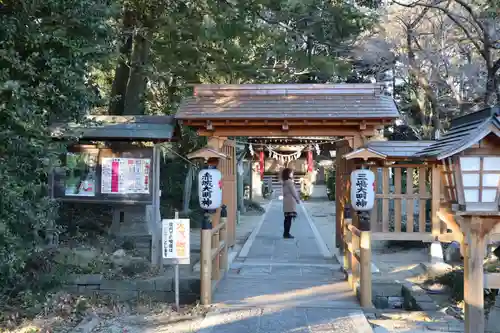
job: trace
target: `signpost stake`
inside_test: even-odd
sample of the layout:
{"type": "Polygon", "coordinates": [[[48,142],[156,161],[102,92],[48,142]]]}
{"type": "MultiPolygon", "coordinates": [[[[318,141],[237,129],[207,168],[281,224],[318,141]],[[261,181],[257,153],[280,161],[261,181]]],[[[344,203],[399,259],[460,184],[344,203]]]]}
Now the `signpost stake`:
{"type": "Polygon", "coordinates": [[[176,210],[174,219],[166,219],[162,220],[162,241],[163,263],[165,264],[174,266],[174,282],[175,302],[176,310],[180,312],[180,302],[179,281],[180,277],[179,270],[179,265],[186,265],[190,264],[190,223],[189,219],[183,219],[179,218],[179,214],[176,210]]]}
{"type": "MultiPolygon", "coordinates": [[[[180,309],[180,302],[179,297],[180,299],[179,292],[179,264],[177,263],[175,263],[174,268],[174,273],[175,301],[176,309],[179,313],[180,309]]],[[[177,220],[179,219],[179,213],[176,209],[174,219],[177,220]]]]}

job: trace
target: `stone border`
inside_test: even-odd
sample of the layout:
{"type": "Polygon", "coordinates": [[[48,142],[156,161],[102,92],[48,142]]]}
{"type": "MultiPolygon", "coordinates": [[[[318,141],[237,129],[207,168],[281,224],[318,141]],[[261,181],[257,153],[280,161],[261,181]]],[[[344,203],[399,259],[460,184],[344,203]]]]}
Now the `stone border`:
{"type": "MultiPolygon", "coordinates": [[[[306,209],[302,203],[302,202],[299,204],[305,217],[308,222],[309,225],[312,230],[315,237],[316,242],[322,254],[325,259],[329,259],[333,258],[333,255],[328,248],[325,242],[312,219],[309,215],[306,209]]],[[[337,260],[339,260],[338,257],[337,260]]]]}
{"type": "Polygon", "coordinates": [[[274,199],[271,199],[268,203],[265,208],[265,211],[261,218],[249,237],[248,238],[241,249],[238,255],[239,258],[245,258],[247,257],[253,243],[263,224],[266,217],[270,210],[273,203],[274,199]]]}
{"type": "MultiPolygon", "coordinates": [[[[82,275],[73,275],[69,280],[65,287],[67,291],[72,293],[92,296],[93,295],[104,295],[116,297],[118,301],[129,301],[137,299],[140,297],[148,297],[154,300],[161,301],[172,302],[175,300],[174,289],[174,279],[170,276],[160,276],[147,279],[131,280],[107,280],[100,274],[84,274],[82,275]]],[[[200,282],[199,278],[182,278],[179,282],[179,286],[181,303],[186,304],[194,303],[199,299],[200,293],[200,282]]]]}
{"type": "Polygon", "coordinates": [[[403,303],[404,308],[412,308],[417,309],[421,311],[436,311],[440,308],[438,306],[427,293],[427,292],[418,286],[410,282],[406,281],[402,281],[396,280],[396,282],[402,285],[401,294],[403,298],[404,304],[403,303]]]}

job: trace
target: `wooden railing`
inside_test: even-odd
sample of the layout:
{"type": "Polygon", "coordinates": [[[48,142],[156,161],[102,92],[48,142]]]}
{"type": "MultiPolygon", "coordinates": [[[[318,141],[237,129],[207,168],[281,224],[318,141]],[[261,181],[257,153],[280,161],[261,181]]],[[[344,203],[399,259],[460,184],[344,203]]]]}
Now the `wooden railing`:
{"type": "Polygon", "coordinates": [[[437,215],[442,201],[442,193],[441,170],[439,166],[407,163],[401,163],[380,167],[375,165],[372,169],[376,176],[376,184],[379,184],[376,192],[374,207],[371,212],[372,240],[390,240],[434,242],[438,237],[442,241],[452,241],[456,236],[447,233],[447,228],[437,215]]]}
{"type": "Polygon", "coordinates": [[[358,293],[357,287],[359,282],[359,297],[361,306],[368,308],[373,307],[372,300],[372,286],[371,263],[371,250],[370,246],[371,238],[370,231],[361,231],[353,225],[351,219],[344,219],[343,238],[344,242],[343,251],[343,268],[349,284],[355,293],[358,293]]]}
{"type": "Polygon", "coordinates": [[[201,284],[201,305],[209,305],[212,301],[212,294],[217,284],[224,276],[228,268],[227,223],[227,210],[224,205],[220,211],[220,218],[217,225],[213,227],[209,225],[202,227],[201,244],[200,276],[201,284]]]}

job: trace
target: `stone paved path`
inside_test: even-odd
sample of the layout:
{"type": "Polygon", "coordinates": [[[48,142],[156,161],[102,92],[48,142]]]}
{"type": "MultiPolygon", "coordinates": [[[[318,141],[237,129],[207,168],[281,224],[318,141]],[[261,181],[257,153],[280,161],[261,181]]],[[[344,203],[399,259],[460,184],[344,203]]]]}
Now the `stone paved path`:
{"type": "Polygon", "coordinates": [[[326,258],[318,245],[318,241],[302,209],[299,209],[299,216],[294,222],[291,231],[295,239],[283,239],[281,201],[275,199],[270,205],[262,224],[245,258],[238,258],[233,263],[225,279],[221,281],[214,295],[215,309],[202,321],[199,333],[265,333],[280,332],[309,333],[335,332],[340,333],[371,333],[372,331],[361,310],[359,304],[340,271],[337,260],[333,258],[326,258]]]}

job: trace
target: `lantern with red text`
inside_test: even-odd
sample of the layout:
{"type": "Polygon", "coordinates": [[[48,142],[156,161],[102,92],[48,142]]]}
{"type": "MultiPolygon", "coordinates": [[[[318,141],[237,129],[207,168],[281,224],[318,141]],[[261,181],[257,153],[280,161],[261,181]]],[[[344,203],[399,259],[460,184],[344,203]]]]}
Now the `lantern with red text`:
{"type": "Polygon", "coordinates": [[[210,168],[203,169],[199,172],[198,177],[199,205],[202,209],[211,211],[221,207],[222,203],[222,175],[220,171],[214,167],[208,167],[210,168]]]}

